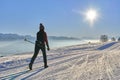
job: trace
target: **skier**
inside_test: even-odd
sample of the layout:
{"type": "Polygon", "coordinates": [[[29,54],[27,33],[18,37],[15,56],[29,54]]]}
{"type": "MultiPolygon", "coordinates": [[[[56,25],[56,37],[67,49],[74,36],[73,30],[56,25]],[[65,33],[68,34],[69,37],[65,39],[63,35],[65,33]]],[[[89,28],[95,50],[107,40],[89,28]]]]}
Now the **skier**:
{"type": "Polygon", "coordinates": [[[37,33],[37,39],[35,43],[34,55],[33,56],[29,65],[29,69],[32,70],[32,66],[34,62],[34,61],[36,58],[39,52],[39,50],[41,50],[43,55],[44,67],[45,68],[47,68],[48,67],[47,62],[46,50],[45,43],[47,47],[48,52],[50,50],[49,46],[46,32],[44,31],[44,27],[42,23],[40,23],[39,31],[37,33]]]}

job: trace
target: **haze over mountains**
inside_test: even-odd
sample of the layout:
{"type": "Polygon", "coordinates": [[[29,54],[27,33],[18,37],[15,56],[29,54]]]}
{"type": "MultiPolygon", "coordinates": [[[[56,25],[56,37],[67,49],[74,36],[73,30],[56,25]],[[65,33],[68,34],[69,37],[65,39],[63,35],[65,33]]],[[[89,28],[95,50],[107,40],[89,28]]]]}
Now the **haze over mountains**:
{"type": "MultiPolygon", "coordinates": [[[[4,41],[15,40],[21,40],[26,38],[29,39],[34,39],[36,38],[30,35],[25,35],[11,34],[12,33],[6,34],[0,33],[0,41],[4,41]]],[[[59,36],[50,36],[47,38],[55,40],[81,40],[79,38],[69,37],[61,36],[57,37],[59,36]]]]}
{"type": "Polygon", "coordinates": [[[34,38],[32,36],[28,35],[22,36],[24,35],[13,34],[9,33],[11,34],[6,34],[0,33],[0,41],[4,41],[15,40],[20,40],[26,38],[24,37],[30,38],[34,38]]]}

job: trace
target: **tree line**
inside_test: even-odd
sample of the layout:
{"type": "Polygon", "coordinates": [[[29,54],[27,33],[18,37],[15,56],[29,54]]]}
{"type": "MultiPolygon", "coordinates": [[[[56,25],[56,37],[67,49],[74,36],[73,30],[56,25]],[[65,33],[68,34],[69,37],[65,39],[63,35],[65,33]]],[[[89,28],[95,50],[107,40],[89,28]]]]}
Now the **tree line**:
{"type": "MultiPolygon", "coordinates": [[[[100,37],[100,41],[103,42],[107,42],[109,40],[107,35],[101,35],[100,37]]],[[[120,41],[120,36],[117,40],[114,36],[113,38],[112,36],[111,41],[120,41]]]]}

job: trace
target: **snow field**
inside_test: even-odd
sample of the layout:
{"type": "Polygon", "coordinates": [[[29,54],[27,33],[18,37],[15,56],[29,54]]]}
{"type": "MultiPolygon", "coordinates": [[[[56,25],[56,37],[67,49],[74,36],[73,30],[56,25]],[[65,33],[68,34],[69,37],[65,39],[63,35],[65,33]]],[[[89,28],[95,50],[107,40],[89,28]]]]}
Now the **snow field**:
{"type": "Polygon", "coordinates": [[[103,43],[105,44],[100,43],[84,44],[80,45],[70,46],[62,48],[55,49],[50,51],[51,52],[47,52],[48,58],[48,63],[49,67],[45,69],[44,70],[42,55],[40,54],[37,58],[33,66],[33,70],[32,71],[28,71],[28,65],[30,61],[32,54],[27,54],[26,57],[22,58],[22,55],[16,56],[17,60],[15,58],[13,59],[9,57],[4,58],[0,58],[1,59],[0,66],[0,79],[7,80],[14,80],[12,79],[19,80],[60,80],[119,80],[120,78],[120,43],[116,42],[111,42],[107,43],[103,43]],[[8,60],[3,60],[6,59],[8,60]],[[4,61],[4,65],[3,63],[4,61]]]}

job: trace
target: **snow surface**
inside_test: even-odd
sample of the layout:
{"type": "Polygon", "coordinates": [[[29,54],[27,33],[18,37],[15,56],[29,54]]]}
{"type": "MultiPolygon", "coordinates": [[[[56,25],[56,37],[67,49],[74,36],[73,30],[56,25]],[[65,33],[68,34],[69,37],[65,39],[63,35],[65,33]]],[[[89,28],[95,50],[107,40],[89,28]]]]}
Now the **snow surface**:
{"type": "Polygon", "coordinates": [[[18,55],[3,57],[0,58],[0,80],[119,80],[120,78],[120,43],[118,42],[111,42],[107,43],[96,43],[84,44],[72,46],[65,47],[51,50],[52,51],[47,52],[48,63],[49,67],[45,69],[44,70],[43,63],[43,59],[41,53],[41,51],[35,62],[33,66],[33,70],[29,71],[28,66],[29,63],[33,54],[34,53],[29,53],[22,55],[18,55]]]}

